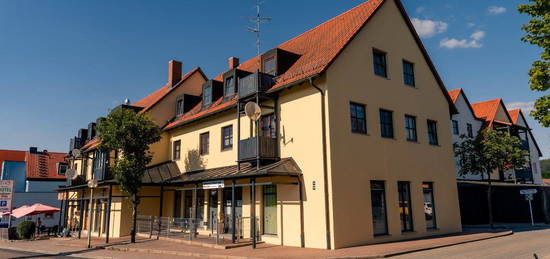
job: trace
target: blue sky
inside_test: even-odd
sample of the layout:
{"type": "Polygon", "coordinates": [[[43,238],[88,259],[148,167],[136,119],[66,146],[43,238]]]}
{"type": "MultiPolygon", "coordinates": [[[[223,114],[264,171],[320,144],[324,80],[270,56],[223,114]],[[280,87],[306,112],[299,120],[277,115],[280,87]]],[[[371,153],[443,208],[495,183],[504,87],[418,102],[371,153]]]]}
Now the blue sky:
{"type": "MultiPolygon", "coordinates": [[[[68,151],[68,139],[90,121],[106,114],[109,109],[119,104],[127,97],[134,102],[166,83],[168,59],[183,60],[185,72],[200,65],[210,78],[226,69],[228,56],[236,56],[245,60],[255,55],[255,36],[244,28],[252,24],[244,17],[255,15],[254,0],[223,1],[175,0],[150,1],[124,0],[111,1],[107,0],[82,1],[60,0],[22,0],[14,1],[0,0],[0,134],[0,149],[27,149],[30,145],[54,151],[68,151]]],[[[405,0],[403,1],[448,89],[465,88],[471,103],[501,97],[510,106],[528,109],[539,94],[528,90],[528,77],[526,73],[532,61],[537,58],[539,50],[520,41],[522,34],[520,28],[529,18],[516,12],[520,0],[405,0]]],[[[263,25],[263,50],[271,48],[363,2],[358,0],[338,1],[300,0],[266,0],[263,6],[264,15],[272,17],[273,21],[263,25]]],[[[546,158],[550,156],[550,130],[542,128],[531,118],[529,122],[546,158]]]]}

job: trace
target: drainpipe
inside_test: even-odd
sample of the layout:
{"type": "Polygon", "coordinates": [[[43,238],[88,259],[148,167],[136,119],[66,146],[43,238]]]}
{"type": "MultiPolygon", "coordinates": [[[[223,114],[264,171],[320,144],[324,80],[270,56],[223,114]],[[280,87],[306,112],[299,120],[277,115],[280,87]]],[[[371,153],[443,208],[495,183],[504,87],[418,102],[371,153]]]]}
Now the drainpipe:
{"type": "Polygon", "coordinates": [[[325,209],[326,241],[326,245],[327,249],[331,250],[331,244],[330,221],[329,204],[329,200],[328,187],[329,189],[328,180],[327,157],[326,125],[325,99],[325,94],[324,90],[315,85],[313,81],[314,77],[309,77],[309,83],[317,90],[318,90],[321,95],[321,106],[322,128],[322,134],[323,156],[323,169],[324,189],[325,209]]]}

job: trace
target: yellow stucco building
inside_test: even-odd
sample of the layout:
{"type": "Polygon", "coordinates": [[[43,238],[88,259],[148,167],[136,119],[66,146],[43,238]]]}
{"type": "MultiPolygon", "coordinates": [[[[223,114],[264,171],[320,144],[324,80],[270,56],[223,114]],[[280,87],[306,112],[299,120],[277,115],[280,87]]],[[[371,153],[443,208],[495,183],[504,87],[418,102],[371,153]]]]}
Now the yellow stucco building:
{"type": "MultiPolygon", "coordinates": [[[[457,111],[400,2],[396,0],[370,0],[246,62],[230,57],[228,71],[208,80],[199,67],[182,76],[182,63],[170,61],[168,83],[140,101],[121,107],[148,113],[163,130],[161,141],[152,145],[153,160],[144,177],[139,215],[171,217],[173,223],[181,219],[189,219],[198,224],[192,234],[209,235],[214,228],[223,235],[275,244],[329,249],[437,235],[461,231],[450,125],[450,116],[457,111]]],[[[100,152],[94,149],[99,142],[92,125],[71,142],[80,151],[74,154],[72,163],[78,174],[72,184],[59,190],[67,194],[65,227],[87,232],[90,191],[84,182],[94,177],[100,181],[94,192],[91,227],[93,235],[116,237],[130,234],[131,206],[109,175],[108,166],[117,156],[116,152],[100,152]]]]}

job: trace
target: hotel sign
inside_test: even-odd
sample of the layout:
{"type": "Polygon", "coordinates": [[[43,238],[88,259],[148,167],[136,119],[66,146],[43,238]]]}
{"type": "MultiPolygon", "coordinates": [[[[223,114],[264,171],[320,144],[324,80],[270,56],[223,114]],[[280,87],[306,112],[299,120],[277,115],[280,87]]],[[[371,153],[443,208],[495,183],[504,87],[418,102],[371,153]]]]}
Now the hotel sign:
{"type": "Polygon", "coordinates": [[[10,212],[12,207],[13,189],[14,184],[13,180],[0,180],[0,212],[2,213],[6,212],[10,212]]]}
{"type": "Polygon", "coordinates": [[[224,181],[222,180],[218,181],[213,181],[203,182],[202,187],[204,189],[213,189],[224,188],[224,181]]]}

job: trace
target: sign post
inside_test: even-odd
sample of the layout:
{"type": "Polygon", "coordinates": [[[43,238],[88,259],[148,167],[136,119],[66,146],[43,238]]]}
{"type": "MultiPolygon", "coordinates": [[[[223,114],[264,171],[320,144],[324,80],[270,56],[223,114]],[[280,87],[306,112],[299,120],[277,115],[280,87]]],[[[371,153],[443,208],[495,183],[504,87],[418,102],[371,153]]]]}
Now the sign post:
{"type": "Polygon", "coordinates": [[[531,221],[531,225],[534,226],[534,221],[532,207],[531,201],[532,201],[534,197],[533,196],[536,192],[537,194],[537,189],[523,189],[525,190],[520,190],[520,194],[521,194],[525,195],[525,199],[527,200],[529,204],[529,208],[531,221]]]}
{"type": "Polygon", "coordinates": [[[9,212],[10,214],[8,222],[8,230],[11,226],[11,219],[13,192],[13,187],[14,183],[13,180],[0,180],[0,213],[4,213],[9,212]]]}

